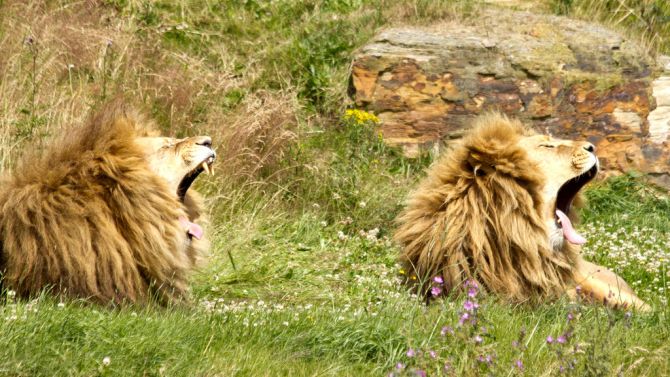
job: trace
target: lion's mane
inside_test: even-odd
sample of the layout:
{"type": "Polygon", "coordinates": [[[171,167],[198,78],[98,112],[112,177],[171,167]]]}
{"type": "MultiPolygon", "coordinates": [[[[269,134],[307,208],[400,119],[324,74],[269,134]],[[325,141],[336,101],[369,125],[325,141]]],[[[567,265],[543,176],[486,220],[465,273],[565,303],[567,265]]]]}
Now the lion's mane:
{"type": "Polygon", "coordinates": [[[167,184],[150,170],[143,152],[134,141],[137,136],[152,132],[143,120],[118,104],[105,107],[83,127],[68,129],[65,137],[55,141],[42,152],[29,153],[20,160],[13,172],[5,175],[0,182],[0,266],[4,287],[15,291],[19,296],[32,296],[46,288],[69,297],[85,298],[102,303],[144,303],[154,298],[161,303],[181,300],[187,293],[187,276],[205,249],[189,241],[178,219],[187,214],[192,221],[203,214],[198,196],[190,190],[184,204],[180,203],[175,193],[169,191],[167,184]]]}
{"type": "Polygon", "coordinates": [[[448,151],[429,169],[427,176],[410,196],[406,207],[397,220],[399,226],[394,238],[402,247],[401,259],[412,280],[418,283],[420,292],[427,294],[431,279],[440,275],[449,290],[461,286],[466,279],[475,279],[487,290],[518,302],[536,298],[561,295],[572,281],[572,271],[576,263],[577,253],[575,247],[566,242],[560,252],[550,248],[548,231],[541,212],[544,205],[541,191],[545,178],[518,144],[520,138],[533,132],[519,123],[498,115],[489,115],[478,119],[464,139],[448,151]]]}

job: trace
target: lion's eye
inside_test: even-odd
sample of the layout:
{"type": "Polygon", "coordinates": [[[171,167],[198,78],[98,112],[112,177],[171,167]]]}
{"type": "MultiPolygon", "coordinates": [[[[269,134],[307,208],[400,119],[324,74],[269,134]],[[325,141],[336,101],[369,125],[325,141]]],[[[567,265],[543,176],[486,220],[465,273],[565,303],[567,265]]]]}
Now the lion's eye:
{"type": "Polygon", "coordinates": [[[555,148],[555,146],[551,144],[540,144],[540,147],[547,148],[555,148]]]}

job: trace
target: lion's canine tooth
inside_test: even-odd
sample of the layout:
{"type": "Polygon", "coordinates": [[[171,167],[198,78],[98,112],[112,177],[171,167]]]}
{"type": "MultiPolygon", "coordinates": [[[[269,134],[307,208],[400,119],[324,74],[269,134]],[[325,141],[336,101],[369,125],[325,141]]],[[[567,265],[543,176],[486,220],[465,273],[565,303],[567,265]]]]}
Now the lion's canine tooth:
{"type": "Polygon", "coordinates": [[[202,166],[204,170],[207,174],[211,174],[210,168],[209,167],[207,163],[208,162],[203,162],[201,166],[202,166]]]}

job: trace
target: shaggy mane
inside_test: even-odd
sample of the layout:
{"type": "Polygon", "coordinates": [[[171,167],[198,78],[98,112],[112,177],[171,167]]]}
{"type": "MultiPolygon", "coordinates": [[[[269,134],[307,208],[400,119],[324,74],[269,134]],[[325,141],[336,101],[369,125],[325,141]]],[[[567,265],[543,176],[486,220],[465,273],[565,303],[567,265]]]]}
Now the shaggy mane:
{"type": "Polygon", "coordinates": [[[489,115],[478,118],[468,135],[434,164],[416,191],[410,195],[406,208],[397,219],[399,226],[394,237],[402,248],[401,260],[422,294],[427,294],[431,279],[437,276],[442,277],[448,290],[461,286],[466,279],[474,279],[487,290],[519,302],[535,298],[560,296],[572,281],[572,270],[576,262],[577,250],[566,242],[561,252],[553,251],[548,241],[549,235],[541,213],[543,206],[541,191],[545,179],[518,143],[521,137],[534,134],[517,121],[512,121],[500,115],[489,115]]]}
{"type": "Polygon", "coordinates": [[[102,303],[142,303],[154,298],[161,303],[183,299],[187,294],[187,277],[203,250],[187,242],[186,235],[178,220],[180,216],[201,216],[200,201],[190,190],[184,206],[163,180],[151,171],[143,152],[134,141],[136,137],[155,133],[145,121],[116,103],[105,107],[83,127],[74,127],[64,132],[65,137],[55,141],[41,153],[36,152],[24,156],[12,173],[5,174],[0,184],[0,269],[3,273],[3,286],[22,296],[33,296],[46,288],[65,296],[83,298],[102,303]]]}

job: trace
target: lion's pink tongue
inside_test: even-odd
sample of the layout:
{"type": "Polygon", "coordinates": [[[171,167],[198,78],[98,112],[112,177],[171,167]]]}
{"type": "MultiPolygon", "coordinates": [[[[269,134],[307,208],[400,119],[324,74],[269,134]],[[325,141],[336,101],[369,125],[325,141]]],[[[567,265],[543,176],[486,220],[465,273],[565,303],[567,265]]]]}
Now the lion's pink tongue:
{"type": "Polygon", "coordinates": [[[556,209],[556,214],[559,218],[562,226],[564,236],[570,243],[580,245],[586,243],[586,239],[578,233],[574,229],[568,216],[561,211],[556,209]]]}
{"type": "Polygon", "coordinates": [[[190,222],[185,216],[181,216],[179,220],[182,226],[188,233],[190,235],[194,237],[199,240],[201,239],[204,233],[202,227],[197,224],[190,222]]]}

